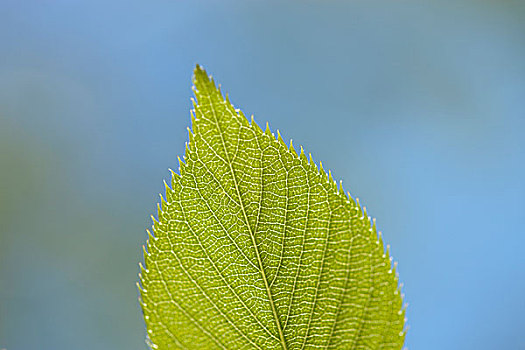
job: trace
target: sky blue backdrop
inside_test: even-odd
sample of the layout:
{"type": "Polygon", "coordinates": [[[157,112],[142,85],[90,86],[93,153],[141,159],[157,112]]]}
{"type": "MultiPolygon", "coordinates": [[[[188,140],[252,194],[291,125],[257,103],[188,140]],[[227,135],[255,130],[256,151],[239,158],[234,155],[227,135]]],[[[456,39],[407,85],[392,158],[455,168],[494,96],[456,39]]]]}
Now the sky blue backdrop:
{"type": "Polygon", "coordinates": [[[525,349],[525,255],[525,5],[519,1],[220,1],[5,1],[0,2],[0,347],[12,350],[54,349],[145,349],[144,332],[135,283],[145,234],[170,167],[177,168],[176,156],[183,153],[189,121],[191,72],[196,62],[205,65],[241,109],[302,145],[366,205],[393,249],[409,306],[407,348],[416,350],[525,349]]]}

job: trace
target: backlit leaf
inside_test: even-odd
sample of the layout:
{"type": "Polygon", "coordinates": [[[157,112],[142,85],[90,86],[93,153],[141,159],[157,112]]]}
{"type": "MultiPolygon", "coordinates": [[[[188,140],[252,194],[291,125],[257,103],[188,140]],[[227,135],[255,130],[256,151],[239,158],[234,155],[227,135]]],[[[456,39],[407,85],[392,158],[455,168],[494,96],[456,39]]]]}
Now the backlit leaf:
{"type": "Polygon", "coordinates": [[[302,148],[297,151],[271,132],[267,125],[265,131],[233,107],[202,68],[196,67],[194,74],[195,101],[189,143],[178,173],[173,172],[171,183],[162,202],[145,250],[145,266],[141,270],[141,298],[150,347],[158,349],[401,349],[404,341],[404,312],[396,274],[392,268],[391,259],[365,210],[336,184],[329,173],[306,156],[302,148]]]}

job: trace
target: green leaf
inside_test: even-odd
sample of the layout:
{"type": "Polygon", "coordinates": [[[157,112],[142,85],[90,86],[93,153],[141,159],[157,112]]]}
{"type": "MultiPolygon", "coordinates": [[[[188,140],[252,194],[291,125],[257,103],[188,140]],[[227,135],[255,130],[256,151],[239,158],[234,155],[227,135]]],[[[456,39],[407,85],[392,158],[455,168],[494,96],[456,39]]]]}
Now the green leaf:
{"type": "Polygon", "coordinates": [[[265,132],[232,106],[200,66],[194,71],[195,97],[192,125],[184,159],[180,163],[180,174],[172,173],[171,188],[166,185],[166,200],[162,199],[145,252],[145,268],[141,267],[141,299],[150,346],[155,349],[401,349],[404,341],[404,311],[396,273],[374,225],[360,205],[344,192],[322,168],[306,157],[302,148],[298,154],[290,143],[289,148],[277,132],[277,139],[267,125],[265,132]]]}

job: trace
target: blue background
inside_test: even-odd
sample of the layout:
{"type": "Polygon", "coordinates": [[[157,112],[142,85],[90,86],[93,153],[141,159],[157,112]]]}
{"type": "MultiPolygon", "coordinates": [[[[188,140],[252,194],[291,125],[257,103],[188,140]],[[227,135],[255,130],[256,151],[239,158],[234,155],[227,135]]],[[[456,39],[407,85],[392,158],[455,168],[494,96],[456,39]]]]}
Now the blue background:
{"type": "Polygon", "coordinates": [[[0,348],[11,350],[54,349],[145,349],[145,334],[135,286],[145,233],[170,167],[177,168],[177,156],[183,153],[189,122],[191,71],[197,62],[204,65],[242,110],[263,125],[267,122],[297,145],[301,144],[369,208],[397,260],[406,299],[409,330],[405,345],[410,349],[525,349],[525,180],[525,3],[518,1],[223,1],[4,1],[0,5],[0,348]]]}

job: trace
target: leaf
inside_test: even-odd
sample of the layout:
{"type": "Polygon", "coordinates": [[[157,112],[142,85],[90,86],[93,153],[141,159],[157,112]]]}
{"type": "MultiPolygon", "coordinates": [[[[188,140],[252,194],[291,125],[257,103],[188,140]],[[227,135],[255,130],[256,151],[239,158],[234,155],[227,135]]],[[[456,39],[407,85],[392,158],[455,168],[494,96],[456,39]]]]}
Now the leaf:
{"type": "Polygon", "coordinates": [[[166,185],[166,200],[162,199],[145,252],[145,268],[141,267],[141,299],[150,346],[155,349],[400,349],[404,341],[404,312],[396,274],[391,265],[391,259],[365,210],[339,187],[323,169],[306,157],[302,148],[299,153],[287,146],[277,132],[277,139],[267,126],[264,132],[253,120],[249,121],[224,98],[203,69],[197,65],[194,77],[196,99],[184,162],[180,161],[180,174],[172,173],[171,188],[166,185]]]}

